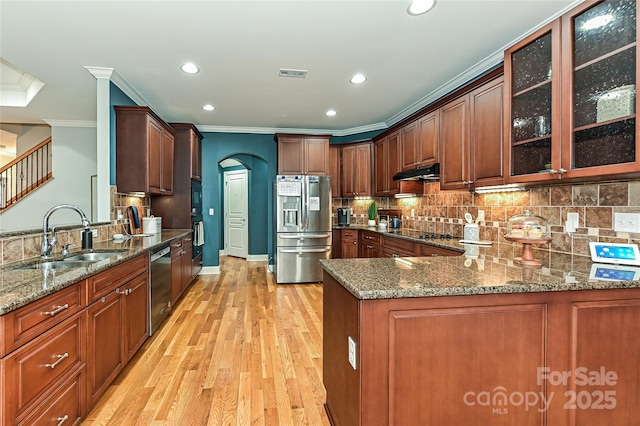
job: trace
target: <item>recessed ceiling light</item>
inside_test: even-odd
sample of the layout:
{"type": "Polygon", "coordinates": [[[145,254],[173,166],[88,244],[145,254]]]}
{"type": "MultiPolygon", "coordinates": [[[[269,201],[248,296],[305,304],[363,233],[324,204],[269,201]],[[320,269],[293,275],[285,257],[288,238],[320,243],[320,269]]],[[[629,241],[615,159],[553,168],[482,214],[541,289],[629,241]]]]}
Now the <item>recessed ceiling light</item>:
{"type": "Polygon", "coordinates": [[[414,0],[409,4],[407,11],[410,15],[420,15],[425,13],[432,9],[435,6],[436,0],[414,0]]]}
{"type": "Polygon", "coordinates": [[[365,76],[362,74],[355,74],[355,75],[351,77],[350,82],[354,84],[359,84],[364,82],[365,80],[366,82],[366,76],[365,76]]]}
{"type": "Polygon", "coordinates": [[[181,70],[185,72],[185,73],[194,74],[199,72],[199,69],[195,64],[191,63],[186,63],[181,66],[181,70]]]}
{"type": "Polygon", "coordinates": [[[334,110],[328,110],[325,114],[328,116],[334,116],[338,113],[334,110]]]}
{"type": "Polygon", "coordinates": [[[213,105],[208,104],[203,106],[203,109],[207,111],[213,111],[215,109],[213,105]]]}

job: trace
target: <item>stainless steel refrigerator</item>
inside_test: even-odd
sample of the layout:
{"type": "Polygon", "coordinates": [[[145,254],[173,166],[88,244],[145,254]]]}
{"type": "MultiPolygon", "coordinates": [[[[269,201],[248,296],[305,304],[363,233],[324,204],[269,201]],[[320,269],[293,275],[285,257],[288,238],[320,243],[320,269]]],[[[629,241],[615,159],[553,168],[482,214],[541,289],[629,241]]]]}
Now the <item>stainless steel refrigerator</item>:
{"type": "Polygon", "coordinates": [[[331,176],[310,176],[278,175],[274,183],[274,217],[276,237],[275,265],[274,270],[277,283],[295,283],[318,282],[322,281],[322,269],[319,263],[319,259],[329,259],[331,251],[331,176]]]}

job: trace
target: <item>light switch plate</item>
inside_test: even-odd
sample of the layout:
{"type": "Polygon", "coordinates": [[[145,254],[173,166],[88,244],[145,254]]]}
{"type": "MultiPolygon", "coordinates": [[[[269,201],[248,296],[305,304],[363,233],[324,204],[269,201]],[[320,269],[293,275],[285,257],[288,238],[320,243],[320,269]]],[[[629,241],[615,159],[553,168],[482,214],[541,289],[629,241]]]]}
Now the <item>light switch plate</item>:
{"type": "Polygon", "coordinates": [[[614,231],[621,232],[627,232],[640,233],[640,214],[636,213],[614,213],[614,231]]]}

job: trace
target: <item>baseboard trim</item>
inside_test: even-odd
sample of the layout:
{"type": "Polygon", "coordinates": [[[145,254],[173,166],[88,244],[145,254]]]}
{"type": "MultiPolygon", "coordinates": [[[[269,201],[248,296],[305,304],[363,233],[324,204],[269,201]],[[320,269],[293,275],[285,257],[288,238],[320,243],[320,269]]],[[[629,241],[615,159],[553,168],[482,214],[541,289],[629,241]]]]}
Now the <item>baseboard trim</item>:
{"type": "Polygon", "coordinates": [[[268,256],[267,254],[264,254],[260,255],[248,255],[246,259],[248,261],[266,261],[268,260],[268,256]]]}
{"type": "Polygon", "coordinates": [[[225,256],[226,254],[225,250],[223,249],[221,250],[219,250],[219,256],[225,256]]]}
{"type": "Polygon", "coordinates": [[[202,270],[200,271],[199,275],[215,275],[220,274],[220,267],[218,266],[203,266],[202,270]]]}

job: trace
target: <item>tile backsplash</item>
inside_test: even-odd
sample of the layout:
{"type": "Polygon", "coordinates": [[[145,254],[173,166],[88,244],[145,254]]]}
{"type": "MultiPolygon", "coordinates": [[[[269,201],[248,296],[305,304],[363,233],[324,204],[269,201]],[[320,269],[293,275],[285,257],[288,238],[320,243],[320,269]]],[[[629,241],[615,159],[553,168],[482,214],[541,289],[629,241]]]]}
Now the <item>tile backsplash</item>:
{"type": "MultiPolygon", "coordinates": [[[[111,205],[110,213],[111,221],[96,224],[92,224],[91,228],[98,231],[98,236],[93,238],[95,242],[111,239],[114,233],[124,233],[123,226],[127,223],[126,208],[131,205],[138,206],[145,216],[150,205],[150,197],[133,197],[127,194],[118,193],[114,185],[111,189],[110,201],[111,205]],[[124,217],[123,221],[116,223],[118,209],[123,212],[124,217]]],[[[34,230],[19,232],[12,232],[0,235],[0,264],[15,262],[34,257],[40,256],[42,240],[42,229],[37,227],[35,223],[34,230]]],[[[55,252],[59,252],[63,244],[74,244],[75,248],[81,247],[81,226],[62,226],[57,228],[56,235],[58,242],[55,248],[55,252]]]]}
{"type": "MultiPolygon", "coordinates": [[[[468,191],[440,191],[438,183],[425,183],[425,196],[406,198],[375,198],[379,208],[396,208],[402,210],[404,228],[416,229],[425,232],[463,236],[464,214],[469,212],[475,220],[480,209],[485,211],[485,220],[480,223],[480,239],[508,243],[504,238],[507,228],[507,219],[528,209],[549,221],[552,233],[552,240],[547,247],[552,251],[570,254],[589,255],[589,241],[602,241],[640,244],[640,234],[613,232],[613,218],[615,212],[640,213],[640,181],[607,181],[596,183],[558,185],[528,189],[524,191],[480,194],[473,194],[468,191]],[[563,231],[568,212],[579,213],[579,228],[571,235],[563,231]]],[[[367,220],[367,210],[372,200],[362,200],[334,198],[334,224],[336,220],[335,207],[353,207],[352,223],[365,225],[367,220]]]]}

